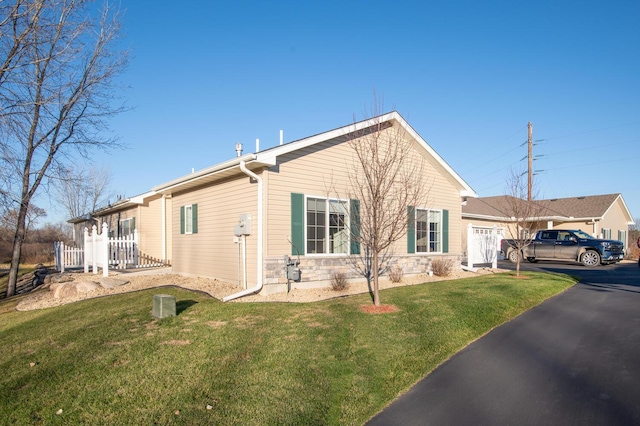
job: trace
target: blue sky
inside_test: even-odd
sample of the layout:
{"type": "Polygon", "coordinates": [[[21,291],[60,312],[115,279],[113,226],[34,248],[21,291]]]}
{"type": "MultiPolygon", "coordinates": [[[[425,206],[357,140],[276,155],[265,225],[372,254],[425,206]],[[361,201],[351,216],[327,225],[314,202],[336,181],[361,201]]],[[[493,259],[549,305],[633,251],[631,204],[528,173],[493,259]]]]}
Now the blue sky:
{"type": "Polygon", "coordinates": [[[112,120],[112,130],[129,149],[111,152],[98,161],[113,172],[112,190],[127,197],[146,192],[156,185],[234,157],[235,142],[243,142],[246,153],[253,150],[258,137],[262,149],[277,145],[281,128],[287,142],[353,123],[371,108],[374,90],[384,99],[385,111],[396,109],[480,196],[503,195],[509,168],[525,169],[527,122],[533,122],[534,154],[541,156],[535,163],[539,193],[543,198],[622,193],[633,216],[640,218],[640,3],[635,0],[514,2],[510,1],[274,1],[264,2],[195,0],[191,2],[123,0],[125,43],[131,50],[131,64],[120,80],[130,88],[121,93],[133,110],[112,120]]]}

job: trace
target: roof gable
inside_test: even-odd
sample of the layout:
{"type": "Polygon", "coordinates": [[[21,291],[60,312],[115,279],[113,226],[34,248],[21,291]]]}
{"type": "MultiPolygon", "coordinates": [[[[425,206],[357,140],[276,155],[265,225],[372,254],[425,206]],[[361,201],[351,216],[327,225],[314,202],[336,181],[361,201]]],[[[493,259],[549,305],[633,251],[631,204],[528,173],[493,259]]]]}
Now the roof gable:
{"type": "Polygon", "coordinates": [[[600,218],[604,216],[607,211],[613,204],[620,194],[608,194],[606,195],[587,196],[542,200],[540,201],[549,209],[558,212],[564,216],[578,218],[600,218]]]}
{"type": "Polygon", "coordinates": [[[390,126],[396,123],[412,138],[413,138],[429,157],[433,159],[435,164],[443,174],[447,175],[460,192],[460,197],[477,197],[476,193],[412,127],[406,121],[398,112],[395,111],[385,114],[312,136],[275,147],[256,153],[256,160],[262,163],[275,164],[278,156],[284,155],[299,150],[311,147],[332,139],[341,138],[348,138],[348,135],[365,130],[370,127],[375,127],[388,122],[390,126]]]}
{"type": "MultiPolygon", "coordinates": [[[[633,223],[633,219],[623,199],[621,194],[607,194],[601,195],[535,200],[543,207],[544,211],[542,219],[562,218],[568,220],[584,220],[602,219],[605,215],[616,203],[620,203],[624,214],[629,223],[633,223]]],[[[505,196],[482,197],[475,199],[469,199],[462,209],[463,217],[503,219],[508,218],[508,205],[505,196]]]]}
{"type": "Polygon", "coordinates": [[[207,168],[171,181],[153,188],[153,191],[168,193],[185,190],[197,186],[240,173],[240,163],[244,162],[249,169],[272,166],[276,165],[279,157],[297,151],[316,146],[324,142],[339,138],[345,138],[350,134],[386,122],[392,125],[396,123],[403,128],[434,161],[438,168],[454,185],[458,190],[461,197],[477,197],[476,193],[426,142],[396,111],[358,122],[302,139],[266,149],[252,154],[248,154],[207,168]]]}

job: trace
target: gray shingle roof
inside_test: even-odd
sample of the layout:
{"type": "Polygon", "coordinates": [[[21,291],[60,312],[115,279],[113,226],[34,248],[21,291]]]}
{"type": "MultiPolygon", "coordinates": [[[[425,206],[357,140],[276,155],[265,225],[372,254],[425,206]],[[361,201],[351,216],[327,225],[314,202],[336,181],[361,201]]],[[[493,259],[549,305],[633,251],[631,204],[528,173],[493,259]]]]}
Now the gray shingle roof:
{"type": "Polygon", "coordinates": [[[586,196],[565,198],[551,199],[541,201],[549,210],[553,210],[566,217],[583,218],[598,218],[603,216],[621,194],[605,194],[607,195],[586,196]]]}
{"type": "MultiPolygon", "coordinates": [[[[544,216],[562,216],[568,218],[601,218],[612,205],[621,195],[619,194],[608,194],[604,195],[585,196],[553,199],[537,200],[536,202],[544,206],[545,211],[544,216]]],[[[466,204],[462,208],[462,216],[484,216],[498,218],[503,218],[510,217],[507,198],[514,198],[503,194],[502,196],[498,196],[475,198],[469,198],[466,204]]]]}

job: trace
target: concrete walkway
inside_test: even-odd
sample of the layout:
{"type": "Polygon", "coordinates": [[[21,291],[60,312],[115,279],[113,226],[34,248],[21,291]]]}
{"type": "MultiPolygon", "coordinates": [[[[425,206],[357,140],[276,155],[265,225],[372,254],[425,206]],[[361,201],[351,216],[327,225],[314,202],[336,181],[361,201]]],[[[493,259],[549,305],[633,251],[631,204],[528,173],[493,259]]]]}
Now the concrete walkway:
{"type": "MultiPolygon", "coordinates": [[[[582,269],[582,281],[574,287],[491,332],[457,354],[371,420],[370,425],[640,425],[640,268],[634,263],[624,263],[596,269],[582,269]]],[[[574,268],[556,265],[551,268],[574,268]]]]}

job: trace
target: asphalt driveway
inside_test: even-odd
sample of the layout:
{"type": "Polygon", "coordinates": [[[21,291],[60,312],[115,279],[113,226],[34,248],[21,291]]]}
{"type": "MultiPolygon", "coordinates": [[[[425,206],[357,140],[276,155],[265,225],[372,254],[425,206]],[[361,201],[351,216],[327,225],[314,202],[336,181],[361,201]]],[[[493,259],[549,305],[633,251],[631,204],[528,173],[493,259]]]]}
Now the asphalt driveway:
{"type": "Polygon", "coordinates": [[[524,263],[523,268],[566,273],[579,276],[581,281],[570,289],[492,331],[455,355],[371,420],[370,425],[640,425],[640,269],[635,262],[589,268],[573,264],[542,263],[532,264],[524,263]]]}

